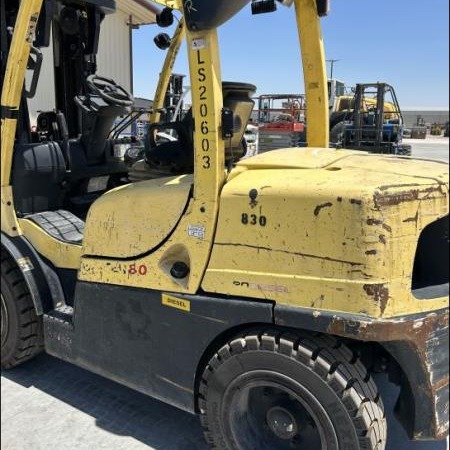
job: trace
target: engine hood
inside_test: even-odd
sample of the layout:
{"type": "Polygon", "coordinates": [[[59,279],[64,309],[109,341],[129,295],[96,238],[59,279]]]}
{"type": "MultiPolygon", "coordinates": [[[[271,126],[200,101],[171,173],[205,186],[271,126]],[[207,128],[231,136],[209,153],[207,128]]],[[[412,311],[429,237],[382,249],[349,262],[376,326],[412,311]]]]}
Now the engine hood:
{"type": "Polygon", "coordinates": [[[406,178],[413,178],[420,184],[434,183],[441,184],[448,184],[448,165],[444,162],[390,155],[379,155],[358,151],[315,148],[289,148],[269,152],[238,162],[236,169],[237,174],[247,170],[294,169],[323,169],[335,172],[346,169],[352,169],[353,173],[360,170],[381,182],[385,179],[391,183],[396,180],[400,183],[404,183],[406,178]]]}

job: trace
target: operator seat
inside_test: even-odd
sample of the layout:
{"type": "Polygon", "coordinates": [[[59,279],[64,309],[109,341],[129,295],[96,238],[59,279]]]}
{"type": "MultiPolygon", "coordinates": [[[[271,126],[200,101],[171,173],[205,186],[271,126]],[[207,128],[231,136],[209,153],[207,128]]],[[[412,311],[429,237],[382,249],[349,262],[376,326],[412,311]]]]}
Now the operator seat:
{"type": "MultiPolygon", "coordinates": [[[[161,171],[166,171],[171,174],[181,174],[192,173],[194,169],[194,144],[193,140],[194,124],[192,109],[190,109],[182,120],[178,122],[153,124],[149,126],[145,146],[145,156],[150,169],[155,169],[161,171]],[[155,131],[175,130],[178,139],[158,144],[155,135],[155,131]]],[[[223,106],[233,112],[234,120],[234,136],[226,143],[225,160],[227,165],[237,162],[246,154],[246,146],[244,136],[245,130],[255,104],[251,97],[256,91],[256,87],[250,84],[231,82],[223,82],[223,106]]]]}

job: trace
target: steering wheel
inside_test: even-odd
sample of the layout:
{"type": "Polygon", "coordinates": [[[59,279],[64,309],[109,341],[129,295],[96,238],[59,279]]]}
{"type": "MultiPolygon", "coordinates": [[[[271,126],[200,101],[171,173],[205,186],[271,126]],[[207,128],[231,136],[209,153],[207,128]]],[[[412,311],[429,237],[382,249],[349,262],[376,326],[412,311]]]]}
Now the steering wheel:
{"type": "Polygon", "coordinates": [[[111,105],[127,107],[134,105],[134,98],[129,92],[115,82],[113,80],[96,75],[90,75],[86,81],[87,85],[92,93],[101,97],[106,102],[111,105]]]}

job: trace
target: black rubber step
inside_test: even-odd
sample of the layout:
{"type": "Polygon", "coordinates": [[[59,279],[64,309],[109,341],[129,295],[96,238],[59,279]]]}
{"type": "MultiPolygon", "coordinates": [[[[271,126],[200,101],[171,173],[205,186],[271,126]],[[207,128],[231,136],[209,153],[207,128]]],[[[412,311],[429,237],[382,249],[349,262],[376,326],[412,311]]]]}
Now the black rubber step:
{"type": "Polygon", "coordinates": [[[73,308],[69,306],[62,306],[58,308],[57,308],[46,315],[43,317],[49,321],[55,320],[56,321],[63,323],[67,325],[73,325],[73,308]]]}
{"type": "Polygon", "coordinates": [[[74,333],[73,316],[73,308],[68,306],[62,306],[44,315],[43,321],[44,323],[44,330],[45,348],[46,352],[61,359],[71,361],[73,352],[73,337],[74,333]]]}

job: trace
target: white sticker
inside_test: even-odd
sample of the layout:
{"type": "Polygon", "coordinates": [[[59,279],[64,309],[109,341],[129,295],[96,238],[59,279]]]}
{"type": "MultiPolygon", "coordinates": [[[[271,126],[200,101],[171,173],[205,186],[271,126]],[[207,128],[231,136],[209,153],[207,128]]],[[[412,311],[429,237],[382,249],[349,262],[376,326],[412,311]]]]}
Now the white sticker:
{"type": "Polygon", "coordinates": [[[206,236],[206,228],[202,226],[198,225],[189,225],[188,229],[188,233],[189,237],[193,237],[198,239],[205,240],[206,236]]]}
{"type": "Polygon", "coordinates": [[[199,50],[203,49],[207,47],[206,40],[203,38],[197,38],[192,41],[192,49],[195,50],[199,50]]]}
{"type": "Polygon", "coordinates": [[[34,267],[30,259],[31,258],[25,257],[18,259],[17,262],[22,271],[23,272],[33,271],[34,267]]]}

